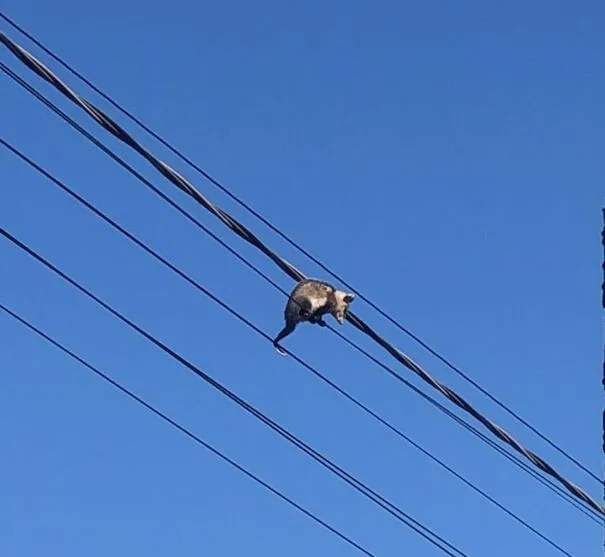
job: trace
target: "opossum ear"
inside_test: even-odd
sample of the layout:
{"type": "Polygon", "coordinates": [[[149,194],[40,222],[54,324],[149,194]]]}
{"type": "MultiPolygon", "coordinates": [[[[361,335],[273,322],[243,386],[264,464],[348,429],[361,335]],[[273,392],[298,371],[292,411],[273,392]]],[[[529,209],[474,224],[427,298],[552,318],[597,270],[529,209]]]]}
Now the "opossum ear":
{"type": "Polygon", "coordinates": [[[346,294],[343,299],[345,303],[349,304],[350,303],[355,299],[355,295],[353,294],[346,294]]]}

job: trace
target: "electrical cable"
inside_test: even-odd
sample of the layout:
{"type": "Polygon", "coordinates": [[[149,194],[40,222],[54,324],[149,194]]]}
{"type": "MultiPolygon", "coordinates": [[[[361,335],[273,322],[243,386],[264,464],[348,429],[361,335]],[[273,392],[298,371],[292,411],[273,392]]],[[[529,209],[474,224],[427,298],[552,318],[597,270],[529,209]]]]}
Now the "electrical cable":
{"type": "Polygon", "coordinates": [[[353,547],[369,557],[377,557],[373,553],[307,509],[244,467],[212,445],[162,412],[127,388],[94,366],[43,331],[1,303],[0,309],[8,315],[29,329],[111,385],[170,425],[175,428],[222,460],[230,465],[314,521],[353,547]]]}
{"type": "Polygon", "coordinates": [[[605,484],[599,477],[568,452],[562,448],[504,403],[498,399],[440,353],[364,295],[358,290],[283,232],[207,172],[145,124],[132,113],[126,109],[62,59],[6,15],[0,12],[0,16],[15,29],[25,36],[56,61],[107,101],[115,108],[149,134],[189,166],[222,191],[235,202],[277,234],[300,253],[312,261],[334,278],[348,288],[371,307],[409,337],[470,384],[553,448],[598,482],[605,484]]]}
{"type": "Polygon", "coordinates": [[[195,374],[215,389],[262,422],[279,435],[294,445],[324,467],[339,477],[349,485],[382,508],[398,520],[410,528],[450,557],[468,557],[468,555],[440,536],[384,497],[350,474],[264,414],[195,365],[142,328],[62,271],[48,260],[14,236],[4,228],[0,226],[0,235],[67,282],[107,311],[116,318],[195,374]]]}
{"type": "MultiPolygon", "coordinates": [[[[283,271],[296,280],[301,280],[305,277],[299,270],[276,254],[256,237],[253,233],[224,211],[211,203],[183,177],[138,144],[126,131],[97,108],[71,91],[64,83],[34,57],[7,37],[4,33],[0,33],[0,41],[8,47],[15,56],[34,72],[54,86],[76,104],[82,108],[100,124],[116,137],[137,151],[168,179],[191,196],[242,238],[259,249],[277,264],[283,271]]],[[[575,496],[602,514],[605,514],[605,507],[600,505],[582,489],[568,480],[542,458],[522,445],[507,432],[484,416],[453,390],[436,380],[420,366],[384,339],[350,311],[346,317],[349,322],[380,345],[398,361],[444,395],[451,401],[479,421],[494,435],[509,445],[543,471],[553,477],[575,496]]]]}
{"type": "MultiPolygon", "coordinates": [[[[116,155],[61,110],[8,68],[0,62],[0,68],[21,86],[59,116],[96,146],[189,220],[209,235],[252,270],[281,292],[287,296],[286,292],[270,278],[255,267],[191,215],[168,197],[122,159],[116,155]]],[[[334,333],[381,367],[390,374],[486,443],[548,488],[556,493],[585,514],[595,520],[594,510],[585,508],[580,505],[574,500],[569,498],[566,492],[552,482],[536,473],[517,457],[505,451],[490,439],[439,403],[424,393],[393,370],[350,341],[340,333],[332,328],[327,327],[334,333]]],[[[347,397],[347,394],[320,373],[318,377],[347,397]]]]}
{"type": "MultiPolygon", "coordinates": [[[[93,205],[24,154],[1,138],[0,143],[66,193],[134,243],[150,254],[157,260],[166,265],[165,260],[158,254],[130,233],[93,205]]],[[[563,553],[569,556],[569,553],[553,542],[535,528],[508,509],[442,461],[423,448],[417,443],[390,424],[386,423],[381,417],[380,421],[421,452],[482,496],[539,537],[563,553]]],[[[188,276],[187,280],[191,284],[195,283],[197,288],[202,287],[188,276]]],[[[174,270],[174,266],[169,263],[169,269],[174,270]]],[[[178,275],[184,274],[179,268],[178,275]]],[[[263,335],[266,339],[270,340],[268,335],[263,335]]],[[[353,397],[347,394],[349,398],[353,397]]]]}
{"type": "MultiPolygon", "coordinates": [[[[60,109],[37,91],[11,70],[0,63],[0,68],[21,86],[59,116],[96,146],[189,220],[209,235],[259,276],[287,296],[287,292],[238,253],[190,214],[169,198],[129,165],[83,128],[60,109]]],[[[393,370],[332,328],[327,327],[334,333],[422,397],[509,460],[533,477],[542,484],[592,519],[600,523],[595,517],[596,513],[593,509],[584,508],[557,485],[542,477],[515,456],[507,452],[478,430],[400,376],[393,370]]],[[[339,387],[324,376],[316,373],[319,378],[389,428],[393,429],[390,424],[352,398],[339,387]]],[[[402,433],[394,429],[397,434],[402,433]]],[[[2,143],[7,146],[6,142],[2,143]]]]}
{"type": "MultiPolygon", "coordinates": [[[[259,270],[206,227],[198,220],[168,197],[122,159],[115,154],[57,107],[1,63],[0,68],[11,76],[22,86],[101,150],[125,169],[194,224],[210,236],[258,275],[285,295],[288,293],[269,277],[259,270]]],[[[565,491],[548,479],[541,476],[513,454],[510,454],[485,435],[434,399],[403,378],[398,377],[402,382],[416,393],[462,426],[540,482],[590,517],[594,510],[582,506],[565,491]]],[[[347,393],[320,373],[319,378],[348,399],[347,393]]],[[[352,342],[331,327],[327,328],[348,343],[352,342]]],[[[381,362],[377,363],[382,366],[390,373],[397,375],[393,370],[381,362]]],[[[389,424],[381,420],[381,417],[371,414],[389,428],[389,424]]],[[[374,361],[374,357],[362,350],[363,354],[374,361]]],[[[358,346],[352,343],[356,349],[361,350],[358,346]]],[[[9,146],[6,142],[2,141],[3,145],[9,146]]],[[[363,405],[357,405],[366,410],[363,405]]],[[[355,399],[349,399],[356,403],[355,399]]]]}

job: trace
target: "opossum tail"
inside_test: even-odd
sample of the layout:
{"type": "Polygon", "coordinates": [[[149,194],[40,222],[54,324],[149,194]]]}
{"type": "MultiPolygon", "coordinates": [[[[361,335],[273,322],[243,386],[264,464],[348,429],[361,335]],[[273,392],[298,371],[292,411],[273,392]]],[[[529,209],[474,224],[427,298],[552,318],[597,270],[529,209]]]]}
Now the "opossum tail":
{"type": "Polygon", "coordinates": [[[297,324],[290,323],[286,323],[284,327],[276,337],[273,341],[273,345],[279,354],[283,355],[287,355],[286,351],[277,344],[284,338],[293,332],[297,324]]]}

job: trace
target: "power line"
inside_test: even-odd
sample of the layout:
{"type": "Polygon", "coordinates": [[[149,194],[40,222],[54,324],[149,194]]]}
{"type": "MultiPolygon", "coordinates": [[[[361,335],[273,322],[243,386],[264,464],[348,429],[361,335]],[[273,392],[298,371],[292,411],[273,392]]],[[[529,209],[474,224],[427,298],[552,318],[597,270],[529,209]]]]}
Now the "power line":
{"type": "Polygon", "coordinates": [[[339,477],[349,485],[389,513],[399,521],[406,525],[432,544],[451,557],[468,557],[468,555],[427,527],[397,506],[340,467],[264,414],[195,365],[142,328],[83,286],[6,230],[0,226],[0,235],[25,252],[106,310],[112,315],[195,374],[215,389],[262,422],[279,435],[294,445],[323,466],[339,477]]]}
{"type": "MultiPolygon", "coordinates": [[[[183,177],[153,155],[132,138],[124,129],[88,101],[78,96],[47,68],[34,57],[7,37],[4,33],[0,33],[0,39],[18,59],[41,77],[53,85],[73,102],[82,108],[110,133],[133,148],[174,184],[194,198],[199,203],[218,218],[239,236],[260,250],[277,264],[283,271],[296,280],[301,280],[305,277],[299,270],[276,254],[248,229],[227,213],[210,202],[183,177]]],[[[509,445],[543,471],[553,477],[576,497],[582,500],[601,514],[605,514],[605,507],[601,506],[582,489],[568,480],[540,456],[522,445],[507,432],[484,416],[453,390],[435,379],[415,362],[375,332],[372,328],[351,312],[346,316],[349,322],[385,349],[388,353],[459,407],[479,421],[494,435],[509,445]]]]}
{"type": "MultiPolygon", "coordinates": [[[[0,68],[16,81],[23,87],[106,154],[120,165],[189,220],[209,235],[258,275],[287,296],[287,292],[207,228],[202,223],[160,191],[150,182],[62,111],[13,72],[0,63],[0,68]]],[[[398,377],[403,383],[417,394],[430,403],[512,462],[531,475],[537,480],[593,519],[594,510],[583,507],[565,491],[555,484],[540,475],[515,456],[510,454],[485,435],[434,399],[403,378],[398,377]]],[[[351,396],[325,376],[301,362],[308,369],[324,382],[389,428],[401,435],[402,433],[351,396]]],[[[238,315],[240,320],[267,339],[271,338],[253,326],[245,319],[238,315]]],[[[207,296],[206,289],[187,277],[187,281],[207,296]]],[[[348,343],[352,342],[332,328],[328,328],[348,343]]],[[[393,370],[381,362],[377,363],[391,373],[397,375],[393,370]]],[[[35,167],[46,176],[52,179],[43,169],[34,163],[35,167]]],[[[377,360],[362,350],[362,352],[373,361],[377,360]]],[[[9,144],[2,140],[3,145],[10,148],[9,144]]],[[[361,349],[352,343],[357,350],[361,349]]],[[[14,150],[15,154],[21,154],[14,150]]]]}
{"type": "MultiPolygon", "coordinates": [[[[62,111],[11,70],[0,63],[0,68],[38,100],[54,112],[96,146],[193,223],[208,234],[253,271],[284,294],[288,295],[280,286],[254,266],[190,214],[169,198],[129,165],[62,111]]],[[[330,330],[396,378],[413,391],[502,455],[567,502],[571,504],[590,518],[600,524],[593,509],[584,508],[565,491],[551,481],[541,476],[517,457],[507,452],[488,437],[402,377],[389,367],[345,337],[339,332],[329,326],[330,330]]],[[[315,370],[300,362],[319,378],[384,425],[405,438],[402,433],[371,410],[352,397],[337,385],[315,370]]],[[[190,283],[203,293],[207,294],[201,286],[190,279],[190,283]]],[[[246,320],[242,319],[245,324],[249,325],[246,320]]],[[[263,337],[269,338],[264,332],[263,337]]]]}
{"type": "Polygon", "coordinates": [[[313,513],[302,506],[241,465],[207,442],[174,420],[97,368],[24,318],[19,315],[0,302],[0,309],[8,315],[48,342],[133,400],[194,441],[281,499],[353,547],[369,557],[376,557],[374,554],[313,513]]]}
{"type": "Polygon", "coordinates": [[[386,312],[340,276],[274,225],[267,219],[207,172],[145,124],[132,113],[118,103],[83,75],[62,59],[6,15],[0,12],[0,16],[15,29],[25,36],[56,61],[107,101],[115,108],[149,134],[189,166],[222,191],[235,202],[277,234],[300,253],[312,261],[334,278],[354,292],[372,308],[461,377],[544,441],[591,477],[600,483],[605,483],[597,475],[513,410],[494,396],[439,352],[386,312]]]}
{"type": "MultiPolygon", "coordinates": [[[[62,190],[88,209],[104,221],[166,266],[165,259],[134,236],[89,202],[28,157],[0,137],[0,143],[62,190]]],[[[569,553],[493,498],[417,443],[380,417],[380,421],[421,452],[472,489],[540,538],[568,556],[569,553]]],[[[203,287],[189,277],[187,279],[191,284],[195,283],[198,289],[203,287]]],[[[359,407],[360,403],[347,394],[346,396],[355,402],[359,407]]],[[[168,264],[170,269],[174,270],[172,264],[168,264]]],[[[268,335],[262,335],[269,341],[268,335]]],[[[183,272],[179,270],[179,275],[183,272]]]]}
{"type": "MultiPolygon", "coordinates": [[[[54,104],[47,99],[11,70],[0,62],[0,68],[38,100],[54,112],[106,154],[189,220],[213,238],[258,275],[284,294],[288,295],[283,289],[207,228],[198,220],[159,190],[155,186],[72,119],[54,104]]],[[[348,343],[428,402],[432,404],[462,426],[537,480],[585,514],[595,520],[595,516],[589,513],[596,513],[593,509],[589,510],[581,506],[557,485],[538,474],[517,457],[507,452],[478,430],[426,394],[369,353],[350,341],[339,332],[331,327],[327,327],[335,334],[348,343]]],[[[350,398],[347,393],[324,376],[312,370],[319,378],[347,398],[350,398]]],[[[359,406],[388,427],[391,427],[372,411],[359,406]]],[[[356,400],[350,399],[356,404],[356,400]]]]}

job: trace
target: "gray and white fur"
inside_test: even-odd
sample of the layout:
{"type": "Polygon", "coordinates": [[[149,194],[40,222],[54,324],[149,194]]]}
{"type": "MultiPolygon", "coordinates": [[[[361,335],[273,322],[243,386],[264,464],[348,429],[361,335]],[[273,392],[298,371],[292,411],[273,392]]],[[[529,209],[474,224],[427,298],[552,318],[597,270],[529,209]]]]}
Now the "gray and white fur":
{"type": "Polygon", "coordinates": [[[323,316],[331,313],[342,326],[346,317],[349,305],[354,299],[355,295],[338,290],[326,282],[314,279],[306,279],[299,282],[290,294],[284,313],[286,324],[273,341],[273,345],[280,354],[285,355],[287,354],[278,344],[281,340],[293,332],[298,324],[305,321],[325,327],[327,323],[323,322],[323,316]]]}

